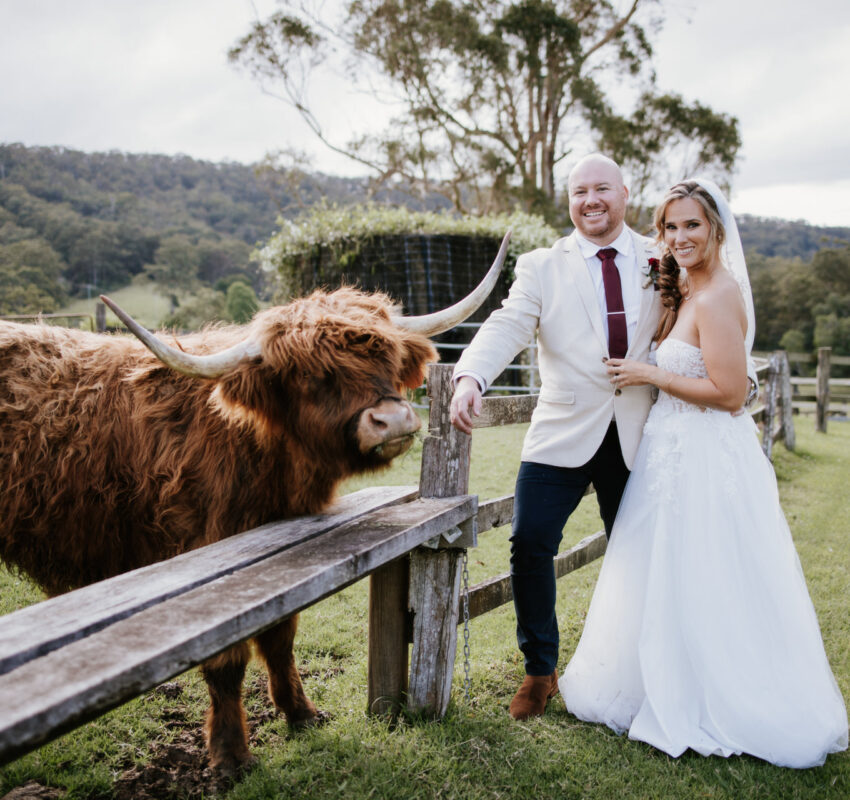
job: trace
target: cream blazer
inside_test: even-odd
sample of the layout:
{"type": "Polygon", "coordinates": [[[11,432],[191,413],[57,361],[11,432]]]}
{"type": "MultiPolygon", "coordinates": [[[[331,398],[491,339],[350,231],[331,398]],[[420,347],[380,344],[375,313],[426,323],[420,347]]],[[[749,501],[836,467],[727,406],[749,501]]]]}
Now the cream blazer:
{"type": "MultiPolygon", "coordinates": [[[[588,462],[600,445],[612,419],[616,418],[624,462],[631,468],[652,401],[651,386],[613,389],[603,361],[609,355],[604,326],[593,282],[574,235],[557,240],[553,246],[522,255],[516,262],[515,280],[501,308],[493,312],[464,351],[454,371],[474,371],[490,384],[537,333],[541,391],[523,447],[521,460],[574,468],[588,462]]],[[[662,311],[659,294],[651,283],[641,290],[641,304],[636,328],[626,357],[645,361],[662,311]]],[[[653,241],[632,232],[637,268],[648,273],[648,259],[659,257],[653,241]]]]}

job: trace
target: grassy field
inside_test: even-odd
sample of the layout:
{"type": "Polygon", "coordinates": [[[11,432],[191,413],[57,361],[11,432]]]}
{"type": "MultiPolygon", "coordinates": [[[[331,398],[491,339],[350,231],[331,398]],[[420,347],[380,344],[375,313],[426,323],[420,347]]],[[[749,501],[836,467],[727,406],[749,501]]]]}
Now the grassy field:
{"type": "MultiPolygon", "coordinates": [[[[154,329],[158,328],[164,318],[168,315],[170,310],[168,298],[154,290],[153,285],[140,285],[132,284],[127,286],[107,293],[109,297],[146,327],[154,329]]],[[[81,298],[72,300],[69,304],[61,309],[60,313],[81,313],[90,314],[94,319],[97,295],[90,298],[81,298]]],[[[111,312],[107,310],[107,326],[120,326],[121,324],[111,312]]]]}
{"type": "MultiPolygon", "coordinates": [[[[506,706],[524,671],[515,644],[512,608],[498,610],[471,622],[471,702],[463,700],[460,661],[456,671],[454,700],[446,719],[439,723],[404,718],[395,727],[366,714],[367,584],[362,582],[304,612],[296,645],[308,694],[333,717],[327,726],[295,735],[268,710],[262,673],[252,665],[246,685],[246,705],[252,725],[252,745],[260,764],[241,781],[218,795],[243,800],[266,798],[459,798],[466,799],[543,797],[636,800],[652,798],[755,798],[845,800],[850,794],[850,753],[833,754],[822,768],[799,771],[778,768],[749,757],[707,759],[689,752],[677,760],[601,727],[578,722],[556,697],[544,718],[520,724],[508,719],[506,706]]],[[[196,750],[207,697],[202,682],[193,671],[0,770],[0,795],[30,780],[65,789],[69,798],[206,797],[210,783],[180,782],[180,761],[196,750]],[[162,778],[155,793],[144,794],[133,777],[144,775],[162,778]]],[[[820,620],[827,652],[844,697],[850,698],[850,511],[845,498],[850,464],[850,424],[831,423],[828,435],[815,434],[810,418],[797,418],[798,450],[791,454],[778,445],[775,460],[782,498],[820,620]]],[[[471,490],[484,498],[512,491],[523,427],[475,431],[471,490]]],[[[576,646],[599,567],[599,561],[559,581],[558,613],[562,632],[562,665],[576,646]]],[[[472,583],[507,570],[507,529],[485,533],[469,560],[472,583]]],[[[37,592],[26,582],[0,572],[0,611],[7,612],[37,599],[37,592]]],[[[586,498],[566,529],[564,548],[600,528],[594,498],[586,498]]],[[[418,453],[414,450],[375,482],[404,484],[418,481],[418,453]]],[[[357,480],[345,488],[351,491],[367,483],[357,480]]]]}

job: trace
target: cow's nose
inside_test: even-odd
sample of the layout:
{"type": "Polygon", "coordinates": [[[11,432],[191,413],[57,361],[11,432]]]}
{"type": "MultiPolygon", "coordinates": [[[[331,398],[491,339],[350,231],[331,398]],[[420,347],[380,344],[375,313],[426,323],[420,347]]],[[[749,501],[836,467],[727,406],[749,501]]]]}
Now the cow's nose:
{"type": "Polygon", "coordinates": [[[406,429],[410,426],[414,426],[410,433],[420,428],[420,422],[409,403],[402,401],[385,400],[374,407],[368,409],[364,412],[367,424],[373,426],[376,431],[389,432],[400,426],[406,429]]]}
{"type": "Polygon", "coordinates": [[[366,453],[381,447],[385,448],[387,456],[391,457],[409,447],[409,440],[403,448],[399,444],[413,435],[420,428],[421,423],[410,404],[404,401],[392,400],[382,400],[376,405],[364,410],[361,414],[357,429],[358,446],[361,452],[366,453]]]}

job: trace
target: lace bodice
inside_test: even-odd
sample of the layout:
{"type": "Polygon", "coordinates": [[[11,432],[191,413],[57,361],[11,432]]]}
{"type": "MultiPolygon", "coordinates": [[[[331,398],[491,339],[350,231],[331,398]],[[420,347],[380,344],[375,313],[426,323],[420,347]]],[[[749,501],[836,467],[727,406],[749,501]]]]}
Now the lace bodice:
{"type": "MultiPolygon", "coordinates": [[[[644,428],[644,438],[648,449],[646,466],[648,485],[659,500],[673,502],[671,475],[681,468],[680,460],[683,445],[687,439],[699,435],[706,435],[716,449],[718,462],[725,462],[736,447],[740,446],[743,437],[754,436],[756,426],[749,414],[733,415],[729,412],[699,406],[672,396],[661,390],[644,428]]],[[[683,341],[669,337],[660,344],[655,352],[656,363],[662,368],[686,377],[704,378],[708,375],[700,349],[683,341]]],[[[734,496],[737,492],[733,476],[734,470],[721,470],[716,477],[721,483],[727,496],[734,496]]]]}
{"type": "MultiPolygon", "coordinates": [[[[700,348],[678,339],[668,337],[660,344],[655,352],[656,363],[663,369],[685,377],[698,378],[706,378],[708,375],[700,348]]],[[[703,413],[712,411],[672,396],[660,390],[657,403],[676,411],[699,411],[703,413]]]]}
{"type": "Polygon", "coordinates": [[[658,347],[656,351],[656,360],[660,367],[687,377],[707,377],[707,373],[700,348],[678,339],[667,337],[658,347]]]}

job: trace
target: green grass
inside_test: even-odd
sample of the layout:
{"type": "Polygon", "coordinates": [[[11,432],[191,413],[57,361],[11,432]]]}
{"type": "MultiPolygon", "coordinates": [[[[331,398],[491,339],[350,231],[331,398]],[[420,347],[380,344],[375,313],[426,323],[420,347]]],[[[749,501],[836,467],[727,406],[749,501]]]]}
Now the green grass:
{"type": "MultiPolygon", "coordinates": [[[[154,290],[153,285],[139,284],[131,285],[105,293],[143,325],[149,328],[155,329],[159,327],[163,319],[168,315],[170,310],[168,298],[154,290]]],[[[90,314],[94,319],[96,302],[100,299],[94,294],[91,298],[82,298],[73,300],[67,305],[61,309],[59,313],[83,313],[90,314]]],[[[107,325],[111,327],[120,327],[122,323],[107,309],[107,325]]]]}
{"type": "MultiPolygon", "coordinates": [[[[260,764],[223,797],[250,800],[265,798],[461,798],[465,800],[540,797],[634,800],[678,798],[745,799],[755,798],[845,800],[850,794],[850,753],[831,755],[823,768],[799,771],[778,768],[749,757],[707,759],[689,752],[677,760],[601,727],[580,722],[566,712],[560,699],[553,700],[545,717],[521,724],[508,719],[506,706],[524,671],[515,644],[513,610],[508,606],[471,622],[471,703],[463,701],[461,661],[456,666],[454,700],[446,718],[438,723],[403,718],[396,727],[366,715],[367,582],[361,582],[304,612],[296,646],[308,694],[334,717],[327,726],[293,736],[282,719],[269,718],[257,666],[251,666],[246,703],[250,719],[258,720],[252,744],[260,764]]],[[[831,422],[828,435],[815,434],[811,418],[797,418],[798,450],[792,454],[777,446],[775,460],[783,505],[794,535],[821,625],[827,652],[844,697],[850,699],[850,509],[845,499],[850,457],[850,425],[831,422]]],[[[178,678],[183,693],[177,700],[151,692],[0,770],[0,795],[29,780],[69,789],[69,797],[112,797],[115,777],[129,765],[149,763],[153,744],[178,735],[168,722],[178,709],[190,726],[200,727],[206,702],[205,689],[194,671],[178,678]]],[[[487,498],[512,491],[523,427],[475,431],[470,490],[487,498]]],[[[559,580],[558,612],[562,633],[562,665],[575,648],[599,568],[599,561],[559,580]]],[[[507,529],[484,533],[478,549],[469,553],[472,582],[507,571],[507,529]]],[[[571,520],[565,535],[564,548],[600,528],[594,497],[588,497],[571,520]]],[[[29,586],[7,573],[0,575],[0,599],[6,611],[31,601],[36,595],[29,586]]],[[[419,451],[415,449],[374,483],[417,483],[419,451]]],[[[345,488],[352,491],[368,482],[358,479],[345,488]]]]}

